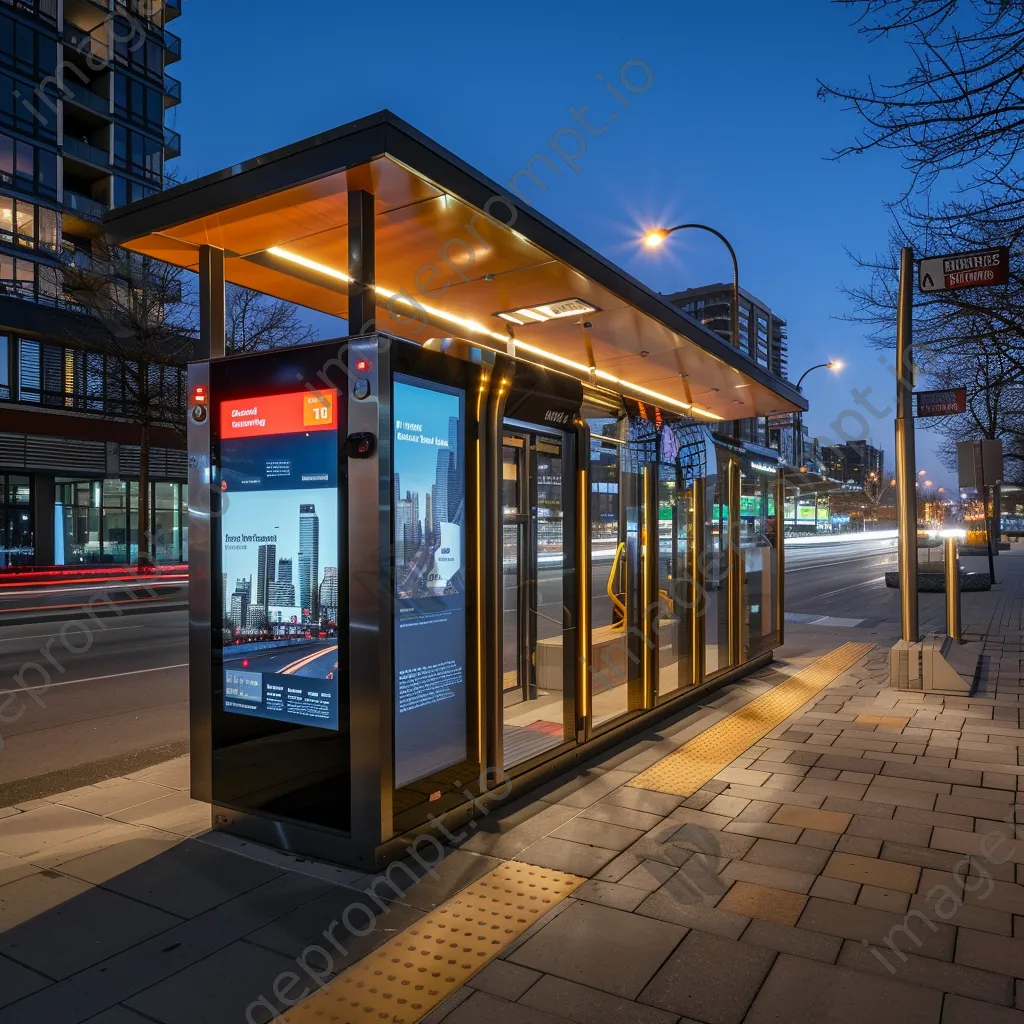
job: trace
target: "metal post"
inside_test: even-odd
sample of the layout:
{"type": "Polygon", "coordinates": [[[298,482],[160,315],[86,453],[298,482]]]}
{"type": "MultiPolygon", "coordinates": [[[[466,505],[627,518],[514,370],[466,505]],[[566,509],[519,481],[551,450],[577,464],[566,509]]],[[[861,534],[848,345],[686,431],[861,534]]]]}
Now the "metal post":
{"type": "Polygon", "coordinates": [[[945,549],[945,584],[947,633],[955,642],[962,642],[961,615],[960,581],[958,557],[958,542],[956,536],[947,536],[944,541],[945,549]]]}
{"type": "Polygon", "coordinates": [[[898,545],[898,561],[901,605],[902,640],[916,643],[919,638],[917,575],[917,519],[916,466],[912,398],[913,390],[912,338],[913,280],[914,258],[913,249],[908,246],[901,249],[897,319],[896,467],[899,540],[898,545]]]}
{"type": "Polygon", "coordinates": [[[200,350],[195,354],[197,359],[218,358],[225,355],[225,295],[224,250],[208,245],[200,245],[198,255],[200,322],[200,350]]]}
{"type": "Polygon", "coordinates": [[[354,336],[376,330],[375,250],[374,195],[360,190],[349,191],[348,204],[348,246],[350,282],[348,288],[349,309],[348,314],[349,334],[354,336]]]}

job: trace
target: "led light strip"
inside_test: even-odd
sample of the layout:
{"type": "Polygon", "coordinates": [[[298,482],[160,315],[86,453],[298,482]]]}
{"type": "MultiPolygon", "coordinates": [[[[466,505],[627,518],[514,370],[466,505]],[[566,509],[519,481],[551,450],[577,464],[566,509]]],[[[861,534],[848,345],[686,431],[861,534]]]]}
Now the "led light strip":
{"type": "MultiPolygon", "coordinates": [[[[563,365],[586,377],[592,377],[646,396],[660,404],[684,410],[689,413],[720,422],[724,418],[701,408],[644,387],[599,369],[590,367],[543,349],[515,339],[516,348],[563,365]]],[[[378,285],[374,285],[374,292],[382,298],[394,301],[410,309],[421,309],[429,315],[501,343],[503,349],[509,340],[506,336],[493,331],[478,322],[466,319],[407,297],[378,285]]],[[[353,281],[350,276],[334,268],[275,246],[265,250],[268,254],[346,283],[353,281]]]]}

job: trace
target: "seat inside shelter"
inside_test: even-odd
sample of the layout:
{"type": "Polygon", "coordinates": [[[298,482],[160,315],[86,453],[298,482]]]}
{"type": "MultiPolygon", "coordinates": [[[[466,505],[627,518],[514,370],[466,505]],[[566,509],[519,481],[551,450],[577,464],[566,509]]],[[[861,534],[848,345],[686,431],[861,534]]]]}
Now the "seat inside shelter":
{"type": "Polygon", "coordinates": [[[104,223],[114,243],[200,273],[203,357],[190,369],[190,645],[194,795],[213,802],[215,826],[363,866],[390,858],[440,810],[476,814],[472,797],[508,780],[522,789],[681,705],[689,696],[764,664],[782,638],[783,482],[777,454],[731,437],[734,421],[805,409],[796,390],[497,185],[386,111],[111,212],[104,223]],[[229,516],[249,502],[245,490],[285,449],[281,437],[258,437],[241,417],[264,402],[277,413],[301,392],[300,379],[321,405],[288,442],[334,464],[328,483],[280,513],[289,523],[255,540],[242,569],[229,516]],[[275,352],[235,356],[224,352],[224,283],[241,285],[349,321],[349,338],[275,352]],[[202,493],[235,495],[238,505],[219,522],[202,493]],[[323,397],[324,366],[334,364],[329,413],[323,397]],[[364,584],[371,577],[384,581],[371,599],[364,584]]]}

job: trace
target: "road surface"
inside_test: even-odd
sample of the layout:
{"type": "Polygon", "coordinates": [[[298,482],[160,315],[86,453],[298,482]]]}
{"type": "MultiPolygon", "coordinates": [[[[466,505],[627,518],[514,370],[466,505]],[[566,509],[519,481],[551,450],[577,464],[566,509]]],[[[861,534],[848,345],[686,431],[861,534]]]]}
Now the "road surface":
{"type": "MultiPolygon", "coordinates": [[[[115,775],[137,762],[173,756],[188,748],[187,587],[180,581],[155,581],[149,591],[120,582],[98,591],[95,587],[57,584],[35,587],[16,580],[0,588],[0,806],[115,775]]],[[[883,573],[896,564],[893,542],[862,539],[837,543],[787,546],[786,611],[791,621],[808,621],[822,616],[862,621],[899,620],[899,592],[885,588],[883,573]]],[[[292,671],[322,679],[337,668],[336,641],[332,638],[249,655],[250,664],[263,671],[292,671]]],[[[560,568],[543,567],[539,583],[541,635],[554,635],[561,619],[562,579],[560,568]]],[[[515,576],[510,572],[505,578],[505,669],[516,666],[515,576]]],[[[594,626],[611,620],[611,603],[605,591],[610,558],[593,566],[594,626]]],[[[922,616],[933,603],[938,611],[943,595],[921,595],[922,616]]]]}

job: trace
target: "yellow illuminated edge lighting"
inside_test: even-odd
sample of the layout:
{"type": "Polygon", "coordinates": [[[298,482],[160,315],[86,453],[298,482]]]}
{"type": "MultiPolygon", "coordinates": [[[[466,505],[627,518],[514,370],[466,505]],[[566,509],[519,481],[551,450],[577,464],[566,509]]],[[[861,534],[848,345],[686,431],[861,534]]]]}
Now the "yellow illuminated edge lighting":
{"type": "MultiPolygon", "coordinates": [[[[617,385],[646,396],[656,402],[719,422],[725,418],[705,409],[679,400],[621,378],[600,369],[590,367],[514,338],[516,348],[562,365],[587,378],[593,377],[613,385],[617,385]]],[[[503,350],[509,340],[507,336],[493,331],[478,322],[463,318],[378,285],[374,285],[374,292],[382,298],[394,301],[411,309],[420,309],[429,315],[501,343],[503,350]]],[[[346,283],[353,281],[350,276],[337,269],[275,246],[265,250],[268,254],[346,283]]]]}

